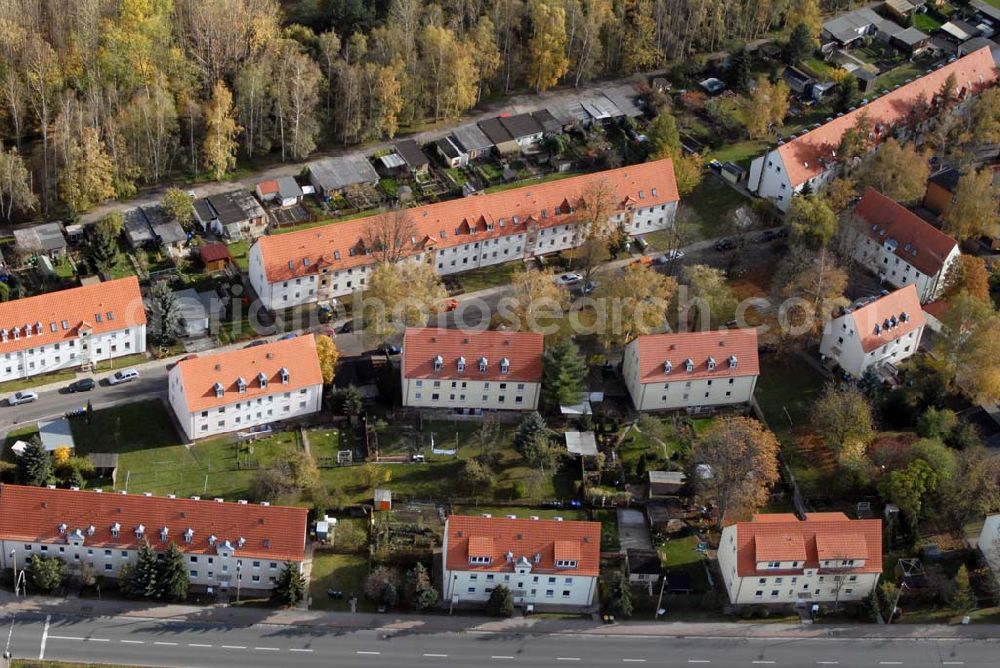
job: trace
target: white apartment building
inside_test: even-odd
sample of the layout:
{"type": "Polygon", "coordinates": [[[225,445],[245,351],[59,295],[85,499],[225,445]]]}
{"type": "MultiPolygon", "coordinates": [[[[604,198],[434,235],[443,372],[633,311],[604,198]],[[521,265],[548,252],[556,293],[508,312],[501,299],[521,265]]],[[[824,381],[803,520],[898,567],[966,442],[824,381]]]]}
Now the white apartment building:
{"type": "Polygon", "coordinates": [[[516,606],[534,605],[537,609],[547,606],[563,606],[584,610],[595,602],[600,568],[600,522],[545,520],[530,518],[452,515],[447,519],[444,533],[442,587],[445,601],[485,603],[496,586],[502,585],[510,589],[516,606]]]}
{"type": "Polygon", "coordinates": [[[626,385],[636,410],[645,411],[700,408],[747,403],[751,400],[760,370],[757,345],[757,331],[752,328],[674,333],[639,336],[626,345],[622,369],[626,385]]]}
{"type": "Polygon", "coordinates": [[[876,369],[885,364],[898,364],[916,353],[926,322],[917,294],[916,286],[911,284],[884,296],[857,302],[842,315],[829,321],[825,326],[819,350],[823,358],[832,360],[847,373],[860,378],[870,366],[876,369]]]}
{"type": "Polygon", "coordinates": [[[115,358],[146,352],[146,316],[138,281],[135,277],[129,277],[0,303],[0,381],[20,379],[64,369],[83,367],[115,358]]]}
{"type": "Polygon", "coordinates": [[[295,418],[317,412],[321,409],[323,382],[314,335],[308,334],[291,339],[180,361],[168,374],[168,393],[170,405],[186,437],[193,440],[295,418]]]}
{"type": "MultiPolygon", "coordinates": [[[[821,126],[779,143],[777,147],[752,161],[747,186],[749,191],[771,200],[781,211],[787,211],[792,197],[808,184],[813,192],[821,190],[838,172],[837,151],[844,133],[856,126],[858,118],[863,114],[867,115],[872,127],[872,141],[881,141],[896,133],[904,132],[903,127],[910,119],[910,111],[921,101],[933,101],[950,75],[954,75],[957,83],[956,93],[961,100],[977,93],[996,82],[996,66],[989,48],[984,47],[880,96],[857,108],[829,120],[821,126]]],[[[922,131],[922,126],[915,128],[917,135],[922,131]]]]}
{"type": "Polygon", "coordinates": [[[869,187],[853,211],[858,236],[855,247],[854,257],[860,264],[879,276],[881,280],[894,288],[900,288],[912,284],[916,285],[917,294],[922,305],[934,301],[943,289],[948,272],[961,254],[957,241],[925,221],[901,205],[869,187]]]}
{"type": "Polygon", "coordinates": [[[431,408],[501,410],[536,410],[540,398],[544,336],[530,332],[485,331],[437,328],[408,328],[404,334],[401,367],[402,405],[411,407],[431,408]]]}
{"type": "Polygon", "coordinates": [[[0,491],[0,567],[24,569],[33,555],[62,558],[72,576],[88,563],[99,576],[116,578],[124,565],[133,563],[146,540],[156,552],[165,552],[173,542],[185,556],[191,585],[225,589],[240,587],[241,591],[270,590],[288,562],[300,569],[305,553],[307,509],[215,500],[186,499],[108,492],[21,486],[3,484],[0,491]]]}
{"type": "Polygon", "coordinates": [[[881,519],[852,520],[840,512],[810,513],[804,521],[791,514],[757,514],[749,521],[732,524],[723,529],[718,550],[718,562],[731,605],[773,604],[789,604],[810,605],[816,603],[851,602],[863,601],[877,584],[882,570],[882,538],[881,519]]]}
{"type": "MultiPolygon", "coordinates": [[[[415,207],[407,211],[414,231],[405,250],[413,261],[430,263],[443,275],[549,254],[575,247],[583,242],[576,229],[596,188],[608,189],[612,194],[613,213],[609,216],[633,235],[664,229],[672,225],[679,199],[671,160],[661,160],[593,174],[583,175],[509,190],[415,207]]],[[[364,289],[368,271],[377,262],[369,232],[374,221],[373,217],[339,222],[302,231],[262,237],[250,248],[248,277],[254,289],[267,309],[280,310],[303,304],[328,302],[364,289]]]]}

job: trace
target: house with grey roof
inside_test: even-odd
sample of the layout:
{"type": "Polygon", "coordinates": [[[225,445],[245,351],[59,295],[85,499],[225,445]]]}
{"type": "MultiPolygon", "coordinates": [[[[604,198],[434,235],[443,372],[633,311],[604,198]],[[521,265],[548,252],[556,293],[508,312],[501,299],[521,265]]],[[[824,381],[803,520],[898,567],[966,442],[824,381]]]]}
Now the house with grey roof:
{"type": "Polygon", "coordinates": [[[854,43],[875,32],[877,26],[883,19],[871,9],[866,7],[834,18],[824,23],[821,35],[825,41],[835,41],[844,46],[854,43]]]}
{"type": "Polygon", "coordinates": [[[487,136],[501,155],[510,155],[520,152],[520,145],[504,125],[499,118],[490,118],[479,122],[478,124],[483,133],[487,136]]]}
{"type": "Polygon", "coordinates": [[[350,186],[357,185],[366,185],[375,186],[380,178],[366,156],[359,152],[355,152],[344,155],[326,158],[308,163],[309,177],[312,184],[316,189],[317,194],[326,199],[350,186]]]}
{"type": "Polygon", "coordinates": [[[459,146],[452,136],[448,136],[437,140],[434,144],[434,148],[446,165],[450,168],[459,168],[467,165],[470,158],[469,154],[459,146]]]}
{"type": "Polygon", "coordinates": [[[187,240],[187,234],[181,225],[174,219],[159,205],[137,207],[125,212],[124,219],[123,232],[130,246],[134,250],[142,249],[151,250],[162,248],[172,255],[179,255],[182,251],[183,245],[187,240]]]}
{"type": "Polygon", "coordinates": [[[54,260],[59,259],[64,256],[68,245],[63,232],[63,225],[58,222],[49,222],[14,230],[13,234],[18,251],[22,256],[35,255],[44,255],[54,260]]]}
{"type": "Polygon", "coordinates": [[[397,142],[394,146],[395,152],[403,161],[407,169],[412,173],[426,173],[429,167],[429,161],[426,155],[418,144],[413,139],[408,139],[397,142]]]}
{"type": "Polygon", "coordinates": [[[255,239],[265,232],[267,225],[267,215],[260,203],[250,192],[242,190],[234,190],[194,200],[195,220],[206,230],[233,240],[242,239],[255,239]]]}
{"type": "Polygon", "coordinates": [[[543,126],[530,114],[524,113],[505,117],[499,117],[499,121],[515,140],[523,152],[534,149],[544,136],[543,126]]]}
{"type": "Polygon", "coordinates": [[[493,143],[481,129],[474,122],[457,127],[453,130],[450,136],[452,143],[456,145],[459,151],[464,151],[468,160],[475,160],[489,155],[494,147],[493,143]]]}

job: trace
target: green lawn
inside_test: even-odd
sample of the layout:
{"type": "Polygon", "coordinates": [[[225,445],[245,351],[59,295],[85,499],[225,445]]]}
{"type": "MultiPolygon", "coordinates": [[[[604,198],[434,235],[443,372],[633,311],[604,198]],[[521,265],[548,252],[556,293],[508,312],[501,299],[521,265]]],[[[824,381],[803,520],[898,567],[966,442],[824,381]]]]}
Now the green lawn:
{"type": "Polygon", "coordinates": [[[801,61],[800,65],[804,67],[802,68],[817,78],[824,79],[830,79],[835,68],[831,66],[815,56],[811,56],[801,61]]]}
{"type": "Polygon", "coordinates": [[[284,234],[346,221],[367,216],[374,215],[379,211],[377,209],[368,209],[345,215],[329,218],[321,218],[317,220],[300,224],[271,229],[268,233],[272,235],[284,234]]]}
{"type": "Polygon", "coordinates": [[[67,384],[74,379],[76,375],[76,371],[72,369],[66,369],[45,374],[41,374],[22,379],[12,380],[0,383],[0,395],[4,398],[9,394],[20,390],[37,387],[51,383],[66,382],[67,384]]]}
{"type": "Polygon", "coordinates": [[[517,260],[489,266],[458,274],[455,277],[460,284],[463,292],[471,292],[504,285],[509,285],[513,274],[525,265],[522,261],[517,260]]]}
{"type": "Polygon", "coordinates": [[[880,91],[884,89],[888,90],[892,90],[895,85],[904,85],[907,79],[914,79],[924,75],[928,66],[928,61],[924,60],[919,60],[915,62],[905,62],[876,79],[875,90],[880,91]]]}
{"type": "Polygon", "coordinates": [[[379,185],[383,191],[388,197],[393,198],[397,196],[399,185],[395,178],[383,178],[379,180],[379,185]]]}
{"type": "Polygon", "coordinates": [[[745,204],[749,205],[750,201],[739,192],[713,175],[706,175],[698,186],[685,200],[687,204],[693,207],[701,220],[702,232],[706,238],[712,238],[726,234],[730,223],[729,218],[733,211],[745,204]]]}
{"type": "Polygon", "coordinates": [[[223,436],[186,447],[182,445],[165,406],[154,400],[94,411],[91,424],[87,424],[84,418],[76,418],[71,422],[77,453],[119,452],[117,488],[139,493],[217,496],[232,500],[246,497],[256,468],[265,466],[300,449],[297,434],[293,432],[282,432],[255,442],[239,453],[233,436],[223,436]]]}
{"type": "Polygon", "coordinates": [[[745,169],[748,169],[753,158],[761,155],[769,148],[769,142],[765,140],[747,140],[741,142],[729,143],[714,151],[710,151],[707,155],[707,159],[715,159],[721,162],[733,162],[741,166],[745,169]]]}
{"type": "Polygon", "coordinates": [[[696,536],[692,535],[683,538],[671,539],[660,545],[658,549],[660,554],[662,567],[666,570],[683,571],[691,575],[695,592],[700,593],[710,590],[703,563],[704,556],[694,549],[700,541],[696,536]]]}
{"type": "Polygon", "coordinates": [[[75,278],[76,274],[73,265],[68,258],[64,258],[55,263],[53,267],[56,274],[61,278],[71,280],[75,278]]]}
{"type": "Polygon", "coordinates": [[[114,266],[112,268],[109,273],[112,279],[118,279],[136,275],[133,265],[125,253],[119,253],[116,257],[114,266]]]}
{"type": "Polygon", "coordinates": [[[307,436],[309,441],[311,454],[314,460],[318,462],[329,461],[335,462],[338,450],[340,449],[340,436],[339,432],[336,428],[330,427],[328,428],[314,429],[307,431],[307,436]]]}
{"type": "Polygon", "coordinates": [[[363,592],[365,580],[368,574],[368,566],[367,557],[362,554],[343,554],[318,551],[314,553],[310,583],[311,609],[343,611],[349,611],[348,598],[351,592],[358,596],[358,612],[374,612],[375,606],[365,598],[363,592]],[[328,588],[344,592],[344,599],[334,600],[326,594],[328,588]]]}
{"type": "Polygon", "coordinates": [[[563,173],[554,172],[538,178],[519,180],[509,183],[489,187],[485,189],[486,193],[498,192],[553,181],[580,175],[580,172],[571,171],[563,173]]]}
{"type": "Polygon", "coordinates": [[[781,436],[807,420],[812,403],[820,392],[824,384],[824,379],[813,367],[799,357],[790,355],[788,356],[772,356],[761,365],[761,371],[756,390],[756,399],[771,429],[781,436]]]}
{"type": "Polygon", "coordinates": [[[250,244],[247,239],[227,244],[230,253],[233,261],[243,272],[247,272],[249,268],[248,252],[250,244]]]}
{"type": "Polygon", "coordinates": [[[461,168],[452,167],[445,170],[454,182],[459,187],[463,185],[467,182],[467,178],[465,174],[461,168]]]}
{"type": "MultiPolygon", "coordinates": [[[[940,28],[942,24],[933,17],[925,13],[918,13],[913,15],[913,27],[929,34],[940,28]]],[[[1000,6],[1000,0],[993,0],[998,3],[997,6],[1000,6]]]]}

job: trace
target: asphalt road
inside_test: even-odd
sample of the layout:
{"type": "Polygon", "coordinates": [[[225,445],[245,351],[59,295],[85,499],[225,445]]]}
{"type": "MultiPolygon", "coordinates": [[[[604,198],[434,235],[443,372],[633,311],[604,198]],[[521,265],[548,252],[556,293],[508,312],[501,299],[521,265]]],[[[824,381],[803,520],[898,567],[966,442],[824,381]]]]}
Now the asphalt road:
{"type": "Polygon", "coordinates": [[[261,625],[239,627],[146,620],[122,617],[100,618],[24,615],[0,621],[2,630],[8,632],[7,648],[14,658],[154,666],[198,666],[246,668],[284,666],[335,666],[371,668],[421,666],[551,666],[555,665],[610,666],[618,665],[751,667],[756,665],[873,667],[878,666],[996,666],[997,644],[987,640],[931,640],[822,638],[802,639],[774,638],[701,638],[559,634],[531,635],[479,632],[415,633],[404,631],[344,630],[309,627],[261,625]]]}

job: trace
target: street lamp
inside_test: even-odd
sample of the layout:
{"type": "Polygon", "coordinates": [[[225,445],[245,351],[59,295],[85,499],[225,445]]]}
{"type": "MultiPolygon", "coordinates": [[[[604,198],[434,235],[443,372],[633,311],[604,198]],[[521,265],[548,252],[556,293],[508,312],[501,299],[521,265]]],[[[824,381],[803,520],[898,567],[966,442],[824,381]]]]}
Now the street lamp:
{"type": "Polygon", "coordinates": [[[236,567],[237,593],[236,599],[237,605],[240,601],[241,577],[241,564],[238,560],[236,567]]]}
{"type": "Polygon", "coordinates": [[[18,576],[16,554],[16,550],[11,548],[10,555],[13,561],[13,571],[14,593],[16,598],[18,595],[19,588],[18,581],[18,576]]]}

